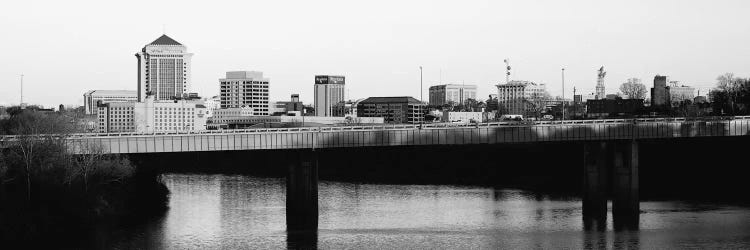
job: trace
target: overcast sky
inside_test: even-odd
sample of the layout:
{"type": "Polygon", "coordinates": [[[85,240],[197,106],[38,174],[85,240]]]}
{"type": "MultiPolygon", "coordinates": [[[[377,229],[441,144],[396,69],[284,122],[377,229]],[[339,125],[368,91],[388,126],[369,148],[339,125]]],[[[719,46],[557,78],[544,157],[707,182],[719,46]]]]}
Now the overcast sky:
{"type": "Polygon", "coordinates": [[[513,79],[546,83],[552,95],[561,95],[561,68],[566,67],[566,96],[571,97],[573,85],[582,93],[594,92],[597,69],[603,65],[608,73],[606,80],[607,93],[616,93],[620,83],[631,77],[639,77],[650,88],[655,74],[666,74],[671,79],[706,90],[713,85],[718,74],[730,71],[747,78],[750,72],[750,0],[684,1],[497,1],[421,1],[399,0],[357,1],[348,0],[288,1],[54,1],[3,1],[0,12],[0,105],[19,103],[20,73],[25,75],[24,102],[49,106],[61,104],[82,105],[82,93],[94,89],[136,89],[136,52],[161,35],[166,25],[166,34],[185,45],[194,53],[192,69],[193,91],[205,97],[218,94],[218,79],[230,70],[256,70],[271,78],[271,100],[287,100],[292,93],[299,93],[305,103],[312,102],[314,74],[338,74],[346,76],[347,91],[350,99],[378,96],[419,96],[419,66],[424,66],[424,99],[429,85],[439,84],[442,68],[442,83],[477,84],[481,99],[496,91],[494,85],[504,81],[504,58],[510,58],[513,79]]]}

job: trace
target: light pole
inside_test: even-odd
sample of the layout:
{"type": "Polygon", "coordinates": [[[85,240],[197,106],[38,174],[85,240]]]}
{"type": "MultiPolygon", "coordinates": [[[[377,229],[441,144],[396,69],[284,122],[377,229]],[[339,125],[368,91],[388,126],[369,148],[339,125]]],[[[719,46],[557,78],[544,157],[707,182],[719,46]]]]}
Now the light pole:
{"type": "Polygon", "coordinates": [[[22,73],[20,76],[20,102],[19,106],[23,109],[23,79],[24,75],[22,73]]]}
{"type": "Polygon", "coordinates": [[[565,68],[562,68],[562,120],[565,120],[565,80],[564,76],[565,68]]]}
{"type": "MultiPolygon", "coordinates": [[[[420,72],[420,103],[419,110],[421,116],[423,112],[421,111],[423,103],[423,70],[422,66],[419,66],[420,72]]],[[[422,124],[424,119],[424,117],[423,116],[421,120],[420,118],[420,124],[422,124]]]]}

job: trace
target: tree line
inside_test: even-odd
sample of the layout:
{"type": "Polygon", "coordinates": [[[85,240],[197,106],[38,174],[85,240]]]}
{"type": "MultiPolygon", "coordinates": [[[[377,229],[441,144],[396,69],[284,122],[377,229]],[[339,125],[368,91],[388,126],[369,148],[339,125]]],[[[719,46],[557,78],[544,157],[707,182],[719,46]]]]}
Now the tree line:
{"type": "Polygon", "coordinates": [[[6,119],[0,119],[0,135],[15,135],[16,140],[10,143],[4,148],[0,148],[0,221],[0,241],[33,242],[37,239],[61,235],[78,230],[82,230],[100,220],[130,216],[144,211],[145,205],[155,208],[165,209],[168,191],[156,173],[138,168],[125,157],[104,154],[98,145],[72,145],[65,139],[68,134],[77,132],[75,120],[60,112],[39,112],[34,109],[24,109],[14,107],[6,109],[10,117],[6,119]],[[76,146],[87,154],[73,155],[68,149],[72,146],[76,146]]]}

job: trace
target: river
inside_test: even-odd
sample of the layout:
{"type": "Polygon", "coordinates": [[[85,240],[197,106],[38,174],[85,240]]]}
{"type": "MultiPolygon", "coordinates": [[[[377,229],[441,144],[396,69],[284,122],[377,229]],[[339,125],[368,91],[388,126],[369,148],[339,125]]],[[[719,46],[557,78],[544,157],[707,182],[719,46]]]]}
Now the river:
{"type": "Polygon", "coordinates": [[[285,230],[285,179],[218,175],[167,174],[164,179],[171,192],[169,212],[151,221],[97,233],[93,240],[95,248],[125,249],[282,249],[290,247],[313,246],[322,249],[457,249],[601,248],[682,249],[750,248],[750,207],[673,201],[642,201],[639,230],[614,231],[610,214],[606,232],[591,232],[583,230],[580,198],[545,194],[519,190],[463,186],[391,185],[358,184],[322,181],[319,186],[320,212],[318,236],[288,236],[285,230]]]}

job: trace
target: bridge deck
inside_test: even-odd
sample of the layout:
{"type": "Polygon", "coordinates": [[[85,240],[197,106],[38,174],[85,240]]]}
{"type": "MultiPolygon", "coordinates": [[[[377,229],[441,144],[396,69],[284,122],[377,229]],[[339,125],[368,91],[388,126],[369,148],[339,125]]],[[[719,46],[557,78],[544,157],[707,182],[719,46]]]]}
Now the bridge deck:
{"type": "MultiPolygon", "coordinates": [[[[600,120],[566,121],[526,123],[441,124],[409,125],[332,127],[308,128],[291,128],[236,130],[141,134],[137,133],[99,134],[72,134],[67,139],[73,153],[83,153],[93,150],[109,153],[147,153],[205,151],[328,148],[387,146],[483,144],[605,140],[672,138],[725,136],[741,136],[750,135],[750,117],[735,117],[731,119],[701,120],[676,119],[600,120]]],[[[14,136],[0,138],[0,143],[6,144],[15,141],[14,136]]]]}

